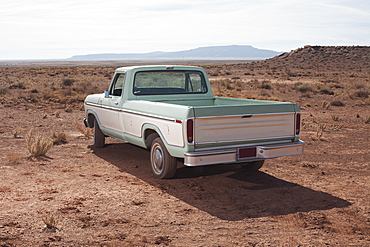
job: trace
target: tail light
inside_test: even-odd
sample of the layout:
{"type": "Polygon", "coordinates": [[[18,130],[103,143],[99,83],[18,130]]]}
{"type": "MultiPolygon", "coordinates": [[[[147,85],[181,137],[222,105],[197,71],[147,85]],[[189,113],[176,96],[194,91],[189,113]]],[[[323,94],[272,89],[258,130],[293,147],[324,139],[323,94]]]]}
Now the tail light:
{"type": "Polygon", "coordinates": [[[188,143],[193,143],[194,141],[194,123],[193,119],[188,119],[187,122],[187,137],[188,143]]]}
{"type": "Polygon", "coordinates": [[[295,134],[298,135],[300,134],[301,124],[301,114],[299,113],[296,114],[295,130],[295,134]]]}

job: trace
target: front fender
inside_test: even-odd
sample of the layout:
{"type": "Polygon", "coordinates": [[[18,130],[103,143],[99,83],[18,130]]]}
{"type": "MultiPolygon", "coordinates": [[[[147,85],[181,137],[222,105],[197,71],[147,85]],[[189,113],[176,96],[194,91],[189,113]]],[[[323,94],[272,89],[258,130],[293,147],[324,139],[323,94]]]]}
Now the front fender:
{"type": "Polygon", "coordinates": [[[101,124],[99,118],[97,114],[94,110],[90,109],[86,111],[86,117],[84,121],[85,121],[85,125],[87,125],[87,127],[93,128],[94,126],[94,119],[96,119],[100,127],[101,127],[101,124]]]}

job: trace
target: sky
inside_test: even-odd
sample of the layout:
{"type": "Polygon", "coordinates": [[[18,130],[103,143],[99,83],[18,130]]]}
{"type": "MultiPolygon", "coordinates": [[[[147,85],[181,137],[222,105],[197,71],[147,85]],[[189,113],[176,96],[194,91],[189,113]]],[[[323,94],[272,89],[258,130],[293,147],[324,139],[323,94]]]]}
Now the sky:
{"type": "Polygon", "coordinates": [[[141,53],[157,51],[168,52],[186,50],[208,46],[237,45],[250,45],[256,48],[282,52],[289,51],[308,45],[370,45],[370,0],[364,0],[198,0],[194,1],[186,0],[60,0],[0,0],[0,60],[41,59],[64,59],[77,55],[108,53],[141,53]]]}

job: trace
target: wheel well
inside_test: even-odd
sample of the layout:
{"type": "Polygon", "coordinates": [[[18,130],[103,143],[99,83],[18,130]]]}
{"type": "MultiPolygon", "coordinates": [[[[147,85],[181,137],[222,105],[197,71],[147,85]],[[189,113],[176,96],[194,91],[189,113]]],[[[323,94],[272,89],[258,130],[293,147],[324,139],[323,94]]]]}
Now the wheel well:
{"type": "Polygon", "coordinates": [[[146,129],[148,130],[145,130],[144,137],[146,147],[149,149],[152,143],[155,138],[159,137],[158,133],[154,130],[150,129],[146,129]]]}

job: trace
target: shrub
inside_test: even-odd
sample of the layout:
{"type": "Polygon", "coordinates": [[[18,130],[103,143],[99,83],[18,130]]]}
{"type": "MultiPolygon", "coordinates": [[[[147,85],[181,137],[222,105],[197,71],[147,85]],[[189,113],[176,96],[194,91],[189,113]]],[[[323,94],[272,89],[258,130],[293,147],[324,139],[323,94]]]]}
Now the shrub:
{"type": "Polygon", "coordinates": [[[332,104],[329,105],[334,106],[344,106],[346,105],[342,102],[338,100],[336,100],[330,103],[332,104]]]}
{"type": "Polygon", "coordinates": [[[20,82],[13,84],[9,86],[9,89],[26,89],[26,86],[25,88],[24,83],[20,82]]]}
{"type": "Polygon", "coordinates": [[[309,85],[298,82],[298,84],[297,82],[294,86],[294,89],[301,93],[303,93],[312,92],[313,90],[311,86],[309,85]]]}
{"type": "Polygon", "coordinates": [[[364,89],[360,89],[358,90],[354,93],[354,95],[355,97],[366,98],[370,95],[370,92],[368,90],[364,89]]]}
{"type": "Polygon", "coordinates": [[[334,95],[334,92],[330,90],[326,89],[321,89],[320,92],[322,94],[330,95],[334,95]]]}
{"type": "Polygon", "coordinates": [[[63,85],[69,87],[73,85],[75,81],[76,80],[70,79],[64,79],[62,83],[63,85]]]}
{"type": "Polygon", "coordinates": [[[44,223],[47,228],[47,229],[54,230],[54,231],[58,229],[57,224],[58,224],[58,220],[53,215],[49,214],[45,214],[42,218],[42,219],[44,223]]]}
{"type": "Polygon", "coordinates": [[[53,145],[59,145],[68,143],[66,134],[64,133],[53,133],[53,145]]]}
{"type": "Polygon", "coordinates": [[[331,104],[326,101],[325,100],[322,104],[322,107],[326,109],[329,109],[330,105],[331,104]]]}
{"type": "Polygon", "coordinates": [[[226,88],[228,89],[226,90],[234,90],[235,88],[230,84],[228,84],[226,88]]]}
{"type": "Polygon", "coordinates": [[[38,134],[34,135],[33,130],[32,128],[28,133],[26,137],[27,148],[29,151],[31,155],[31,157],[35,157],[44,156],[51,148],[53,144],[53,143],[50,139],[45,137],[38,134]]]}
{"type": "Polygon", "coordinates": [[[331,115],[333,121],[339,121],[340,119],[341,118],[337,115],[331,115]]]}
{"type": "Polygon", "coordinates": [[[272,85],[270,81],[266,80],[262,81],[259,87],[263,89],[272,89],[272,85]]]}
{"type": "Polygon", "coordinates": [[[4,95],[8,93],[8,89],[6,88],[0,88],[0,95],[4,95]]]}

